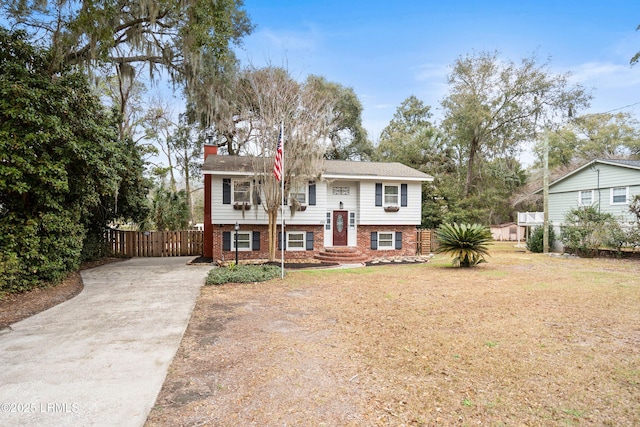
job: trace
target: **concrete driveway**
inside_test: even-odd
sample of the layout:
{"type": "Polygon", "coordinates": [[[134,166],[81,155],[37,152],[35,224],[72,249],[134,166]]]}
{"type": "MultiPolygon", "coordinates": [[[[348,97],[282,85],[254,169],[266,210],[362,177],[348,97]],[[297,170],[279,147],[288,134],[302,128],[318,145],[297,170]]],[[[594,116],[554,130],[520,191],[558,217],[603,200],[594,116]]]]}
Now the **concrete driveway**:
{"type": "Polygon", "coordinates": [[[210,266],[186,265],[192,257],[171,258],[138,258],[110,264],[81,272],[85,289],[76,297],[46,311],[12,325],[13,330],[0,336],[0,426],[142,426],[164,382],[168,368],[177,350],[210,266]]]}

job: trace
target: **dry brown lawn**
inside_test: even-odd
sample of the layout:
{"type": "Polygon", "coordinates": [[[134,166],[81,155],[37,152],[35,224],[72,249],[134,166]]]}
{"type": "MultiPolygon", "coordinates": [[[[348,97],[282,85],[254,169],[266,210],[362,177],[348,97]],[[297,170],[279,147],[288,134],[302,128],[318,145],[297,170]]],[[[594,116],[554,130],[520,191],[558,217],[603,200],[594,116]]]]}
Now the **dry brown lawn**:
{"type": "Polygon", "coordinates": [[[494,244],[488,263],[472,269],[454,269],[445,255],[425,264],[290,272],[285,279],[255,284],[204,287],[184,339],[146,425],[223,426],[430,426],[434,425],[533,426],[591,425],[596,426],[640,426],[640,260],[566,259],[519,251],[509,244],[494,244]]]}

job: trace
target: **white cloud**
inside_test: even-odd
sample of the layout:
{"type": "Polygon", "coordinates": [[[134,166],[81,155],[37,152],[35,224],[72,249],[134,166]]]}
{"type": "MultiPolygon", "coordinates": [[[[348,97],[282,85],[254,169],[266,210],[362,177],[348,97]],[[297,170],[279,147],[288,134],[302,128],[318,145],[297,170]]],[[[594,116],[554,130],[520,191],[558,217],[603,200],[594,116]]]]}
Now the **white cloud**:
{"type": "Polygon", "coordinates": [[[449,72],[449,67],[441,64],[423,64],[410,68],[415,71],[414,78],[417,81],[445,81],[447,76],[449,72]]]}
{"type": "Polygon", "coordinates": [[[640,85],[640,67],[632,67],[627,64],[623,65],[609,62],[587,62],[576,67],[572,74],[572,80],[587,86],[593,86],[601,90],[609,88],[625,88],[634,87],[640,85]]]}
{"type": "Polygon", "coordinates": [[[314,26],[308,24],[307,31],[298,32],[294,31],[281,31],[277,32],[270,30],[259,31],[255,36],[256,38],[260,38],[267,42],[271,47],[288,51],[307,51],[316,50],[320,36],[314,26]]]}

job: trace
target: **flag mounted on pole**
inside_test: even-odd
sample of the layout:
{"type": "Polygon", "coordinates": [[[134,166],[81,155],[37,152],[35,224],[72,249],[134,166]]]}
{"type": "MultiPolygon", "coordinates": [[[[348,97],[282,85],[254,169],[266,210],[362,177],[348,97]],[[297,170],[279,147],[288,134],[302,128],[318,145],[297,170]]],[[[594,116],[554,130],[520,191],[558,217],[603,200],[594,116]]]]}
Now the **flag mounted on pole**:
{"type": "Polygon", "coordinates": [[[283,127],[281,123],[280,129],[275,157],[274,168],[274,174],[277,181],[282,181],[283,163],[283,127]]]}
{"type": "Polygon", "coordinates": [[[280,182],[281,186],[281,202],[280,206],[281,210],[281,233],[280,231],[281,239],[281,278],[284,279],[284,257],[286,236],[285,232],[284,211],[284,183],[283,176],[284,164],[283,133],[284,127],[283,122],[281,122],[275,158],[274,165],[274,173],[276,180],[280,182]]]}

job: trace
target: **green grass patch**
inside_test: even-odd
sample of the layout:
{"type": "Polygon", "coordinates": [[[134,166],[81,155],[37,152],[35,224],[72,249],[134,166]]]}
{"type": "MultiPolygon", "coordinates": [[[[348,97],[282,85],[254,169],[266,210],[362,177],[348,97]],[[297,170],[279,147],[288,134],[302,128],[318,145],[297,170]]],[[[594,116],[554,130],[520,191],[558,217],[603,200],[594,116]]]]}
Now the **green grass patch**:
{"type": "Polygon", "coordinates": [[[234,265],[227,267],[223,267],[212,269],[209,273],[206,280],[206,285],[219,285],[227,283],[250,283],[270,280],[281,276],[281,271],[280,267],[271,265],[234,265]]]}

